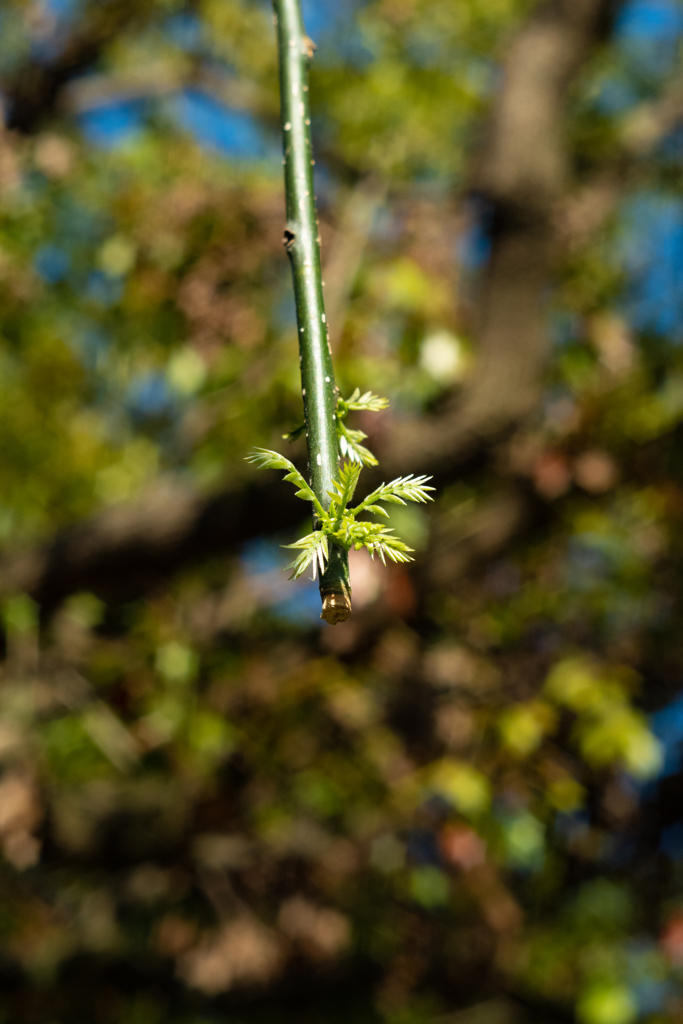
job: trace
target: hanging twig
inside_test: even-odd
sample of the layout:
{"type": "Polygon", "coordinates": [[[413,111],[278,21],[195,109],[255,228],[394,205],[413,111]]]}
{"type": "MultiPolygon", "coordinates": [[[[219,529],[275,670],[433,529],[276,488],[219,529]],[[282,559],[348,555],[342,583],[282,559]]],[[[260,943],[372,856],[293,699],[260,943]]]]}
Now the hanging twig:
{"type": "MultiPolygon", "coordinates": [[[[291,262],[296,303],[302,386],[312,488],[323,508],[328,509],[338,466],[338,445],[335,424],[337,393],[329,344],[323,296],[319,237],[313,188],[313,163],[308,96],[308,69],[315,47],[304,31],[299,0],[273,0],[279,52],[281,103],[287,221],[284,242],[291,262]]],[[[351,597],[347,551],[331,542],[325,570],[320,579],[323,618],[331,624],[343,621],[351,614],[351,597]]]]}
{"type": "Polygon", "coordinates": [[[350,411],[380,411],[388,406],[387,400],[358,388],[344,401],[336,389],[323,299],[320,245],[313,190],[312,154],[308,100],[308,66],[315,47],[303,30],[300,0],[273,0],[279,47],[281,99],[287,221],[284,240],[291,262],[296,302],[305,424],[286,436],[291,440],[306,430],[311,481],[310,485],[293,464],[278,452],[257,448],[246,458],[264,468],[281,469],[297,489],[297,497],[312,503],[314,531],[289,546],[299,552],[289,567],[294,580],[312,566],[314,575],[319,571],[323,618],[332,625],[347,619],[351,612],[348,551],[364,547],[383,561],[412,562],[412,549],[397,537],[390,526],[358,518],[361,514],[389,518],[383,503],[430,502],[429,477],[409,475],[381,485],[356,506],[350,506],[363,466],[378,464],[372,453],[361,443],[367,438],[363,431],[349,428],[345,422],[350,411]],[[340,466],[339,454],[346,460],[340,466]]]}

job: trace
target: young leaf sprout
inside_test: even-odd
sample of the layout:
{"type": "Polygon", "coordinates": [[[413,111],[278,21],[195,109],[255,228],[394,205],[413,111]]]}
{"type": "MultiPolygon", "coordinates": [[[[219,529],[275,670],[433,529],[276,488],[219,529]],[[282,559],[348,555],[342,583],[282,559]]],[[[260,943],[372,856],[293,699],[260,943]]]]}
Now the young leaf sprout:
{"type": "MultiPolygon", "coordinates": [[[[316,521],[316,530],[286,547],[301,551],[288,568],[292,570],[291,579],[298,579],[312,564],[314,577],[319,569],[322,578],[325,572],[330,550],[335,546],[347,552],[351,549],[367,548],[372,558],[377,554],[385,565],[387,557],[392,562],[410,562],[413,549],[395,536],[391,528],[376,522],[357,519],[362,514],[387,517],[388,513],[381,503],[405,505],[409,501],[423,503],[433,500],[429,492],[435,489],[427,485],[431,477],[410,475],[398,478],[375,489],[354,507],[349,507],[357,487],[363,464],[376,465],[376,461],[369,451],[362,459],[349,455],[340,465],[328,496],[327,508],[322,504],[303,476],[290,461],[275,451],[258,448],[247,459],[262,468],[285,470],[285,480],[292,482],[297,488],[296,496],[312,504],[316,521]]],[[[368,393],[360,398],[357,390],[347,402],[340,398],[338,408],[384,409],[388,402],[368,393]]],[[[339,432],[339,449],[343,452],[347,434],[339,432]]]]}

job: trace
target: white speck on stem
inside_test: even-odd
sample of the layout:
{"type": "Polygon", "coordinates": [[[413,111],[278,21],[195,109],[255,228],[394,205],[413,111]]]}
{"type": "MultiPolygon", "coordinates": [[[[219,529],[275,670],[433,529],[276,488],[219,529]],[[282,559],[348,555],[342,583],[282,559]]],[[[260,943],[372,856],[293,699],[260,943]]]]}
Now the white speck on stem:
{"type": "Polygon", "coordinates": [[[305,396],[306,395],[306,391],[304,388],[302,391],[302,396],[305,396]]]}
{"type": "Polygon", "coordinates": [[[320,466],[322,461],[321,455],[322,454],[318,453],[316,459],[318,466],[320,466]]]}
{"type": "Polygon", "coordinates": [[[299,107],[300,112],[300,116],[303,116],[305,111],[304,104],[303,102],[300,102],[299,107]]]}
{"type": "Polygon", "coordinates": [[[330,377],[328,376],[326,376],[325,380],[329,383],[330,381],[330,377]]]}
{"type": "Polygon", "coordinates": [[[306,118],[308,119],[305,119],[305,124],[308,126],[310,126],[310,119],[306,118]]]}
{"type": "Polygon", "coordinates": [[[284,130],[288,132],[291,128],[291,124],[290,122],[286,122],[284,126],[284,130]]]}
{"type": "Polygon", "coordinates": [[[325,323],[326,323],[326,315],[324,312],[322,315],[322,322],[325,323]]]}

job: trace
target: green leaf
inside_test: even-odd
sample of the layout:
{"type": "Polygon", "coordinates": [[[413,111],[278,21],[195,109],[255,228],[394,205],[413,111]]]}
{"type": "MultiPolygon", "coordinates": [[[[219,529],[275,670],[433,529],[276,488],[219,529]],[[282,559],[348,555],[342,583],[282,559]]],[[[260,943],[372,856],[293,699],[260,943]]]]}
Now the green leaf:
{"type": "Polygon", "coordinates": [[[290,461],[280,454],[270,450],[257,447],[253,452],[246,456],[246,460],[262,468],[271,469],[277,469],[286,471],[285,480],[294,483],[297,488],[296,497],[312,502],[318,515],[323,522],[327,522],[329,517],[314,493],[312,489],[303,476],[290,461]]]}
{"type": "Polygon", "coordinates": [[[370,391],[365,392],[362,396],[360,393],[360,389],[356,388],[353,394],[345,403],[346,407],[351,410],[380,411],[389,407],[389,400],[374,394],[370,391]]]}
{"type": "Polygon", "coordinates": [[[356,388],[350,397],[345,400],[340,397],[337,403],[337,434],[341,456],[364,465],[378,465],[377,461],[373,454],[360,443],[368,436],[364,432],[347,428],[343,422],[350,410],[378,411],[387,408],[389,404],[388,400],[375,395],[370,390],[361,395],[360,389],[356,388]]]}
{"type": "Polygon", "coordinates": [[[330,508],[330,517],[337,520],[345,510],[355,491],[362,468],[361,463],[347,462],[340,467],[338,480],[333,481],[333,491],[328,492],[332,500],[330,508]]]}
{"type": "Polygon", "coordinates": [[[386,565],[386,557],[395,562],[409,562],[413,560],[411,556],[413,549],[398,538],[394,536],[391,528],[372,522],[356,522],[347,515],[343,522],[344,536],[344,542],[358,550],[362,547],[366,547],[373,558],[376,553],[386,565]]]}
{"type": "Polygon", "coordinates": [[[360,505],[349,511],[350,515],[356,516],[379,501],[404,505],[408,501],[423,503],[433,500],[428,492],[436,489],[425,485],[431,476],[421,476],[415,477],[411,474],[405,477],[399,477],[387,484],[383,484],[364,499],[360,505]]]}
{"type": "Polygon", "coordinates": [[[407,563],[413,561],[411,555],[412,549],[398,538],[390,535],[384,535],[374,542],[366,545],[372,558],[376,552],[386,566],[386,557],[396,563],[407,563]]]}
{"type": "Polygon", "coordinates": [[[337,433],[340,452],[341,456],[349,459],[362,465],[368,465],[375,466],[379,463],[372,453],[359,442],[363,440],[368,436],[360,430],[352,430],[348,428],[338,419],[337,422],[337,433]]]}
{"type": "Polygon", "coordinates": [[[301,554],[286,568],[294,570],[288,579],[295,580],[303,574],[312,562],[314,569],[313,579],[315,578],[319,567],[322,576],[329,553],[327,535],[319,530],[283,547],[291,549],[301,549],[301,554]]]}
{"type": "Polygon", "coordinates": [[[379,515],[388,518],[390,514],[382,506],[376,505],[372,505],[364,507],[363,511],[367,513],[379,515]]]}
{"type": "Polygon", "coordinates": [[[347,541],[355,545],[362,546],[381,537],[383,532],[386,528],[377,523],[364,521],[358,522],[347,516],[344,519],[344,525],[346,532],[347,541]]]}
{"type": "Polygon", "coordinates": [[[298,473],[291,462],[279,453],[263,448],[257,448],[245,457],[247,461],[258,466],[260,468],[270,468],[284,470],[291,472],[298,473]]]}

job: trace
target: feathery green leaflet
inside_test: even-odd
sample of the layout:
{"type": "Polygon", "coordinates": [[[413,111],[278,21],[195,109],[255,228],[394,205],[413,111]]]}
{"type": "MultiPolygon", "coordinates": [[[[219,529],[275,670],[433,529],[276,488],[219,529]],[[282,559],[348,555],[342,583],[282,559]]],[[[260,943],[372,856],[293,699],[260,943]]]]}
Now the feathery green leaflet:
{"type": "MultiPolygon", "coordinates": [[[[344,428],[345,432],[338,432],[339,452],[349,460],[341,462],[329,496],[329,509],[325,510],[302,475],[291,462],[279,453],[258,447],[247,459],[262,468],[285,470],[285,479],[298,487],[296,496],[312,503],[319,524],[317,529],[286,547],[300,551],[288,568],[292,570],[291,579],[297,579],[312,565],[314,579],[318,570],[323,574],[329,554],[329,541],[347,550],[365,547],[373,559],[376,553],[385,565],[387,559],[398,564],[412,561],[412,549],[395,535],[392,528],[375,522],[357,519],[363,513],[387,517],[388,513],[379,502],[404,505],[409,502],[425,503],[433,499],[429,493],[435,489],[426,484],[432,477],[410,475],[398,478],[377,488],[353,508],[348,508],[358,484],[363,465],[377,465],[377,460],[363,447],[364,457],[359,457],[355,448],[352,455],[346,433],[361,434],[344,428]]],[[[348,411],[359,409],[377,411],[388,406],[387,400],[366,392],[363,396],[357,388],[349,400],[339,399],[338,406],[345,416],[348,411]]]]}

